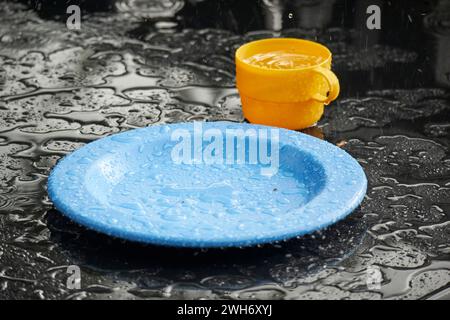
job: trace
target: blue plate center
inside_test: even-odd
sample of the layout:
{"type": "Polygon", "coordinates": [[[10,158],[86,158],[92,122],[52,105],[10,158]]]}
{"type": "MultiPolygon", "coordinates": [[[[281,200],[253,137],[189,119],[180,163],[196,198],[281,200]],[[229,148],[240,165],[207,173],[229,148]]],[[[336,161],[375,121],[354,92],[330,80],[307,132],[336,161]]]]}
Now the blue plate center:
{"type": "MultiPolygon", "coordinates": [[[[308,153],[288,145],[280,145],[279,159],[276,172],[269,174],[262,173],[261,168],[269,166],[260,162],[251,164],[248,160],[241,163],[227,164],[224,153],[222,163],[207,164],[203,162],[198,164],[180,164],[173,161],[172,151],[176,143],[168,140],[162,140],[149,143],[134,144],[114,154],[107,154],[93,162],[86,176],[86,184],[91,194],[104,206],[124,216],[129,216],[133,223],[138,222],[143,225],[163,231],[168,231],[176,224],[178,230],[182,224],[188,224],[192,221],[197,221],[196,230],[204,236],[206,232],[212,237],[217,236],[216,229],[237,230],[267,228],[267,224],[275,224],[283,220],[284,216],[305,205],[321,191],[326,181],[323,167],[308,153]],[[253,222],[250,229],[248,225],[249,221],[253,222]]],[[[116,216],[111,219],[110,223],[118,223],[125,219],[116,216]]]]}

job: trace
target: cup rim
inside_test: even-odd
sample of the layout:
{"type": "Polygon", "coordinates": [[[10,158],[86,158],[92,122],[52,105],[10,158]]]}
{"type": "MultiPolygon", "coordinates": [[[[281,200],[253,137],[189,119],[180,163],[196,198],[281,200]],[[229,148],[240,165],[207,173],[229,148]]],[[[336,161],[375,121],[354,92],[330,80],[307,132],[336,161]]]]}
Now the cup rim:
{"type": "Polygon", "coordinates": [[[295,72],[314,69],[323,65],[327,63],[331,59],[332,55],[331,51],[325,46],[317,42],[309,40],[297,38],[266,38],[245,43],[238,48],[235,53],[236,64],[241,64],[246,67],[256,70],[265,72],[278,73],[295,72]],[[254,65],[246,62],[244,60],[240,55],[240,52],[247,47],[254,45],[255,43],[270,42],[287,42],[292,41],[304,43],[308,43],[308,45],[312,45],[318,47],[323,50],[327,53],[327,55],[323,62],[309,66],[292,68],[286,69],[272,69],[254,65]]]}

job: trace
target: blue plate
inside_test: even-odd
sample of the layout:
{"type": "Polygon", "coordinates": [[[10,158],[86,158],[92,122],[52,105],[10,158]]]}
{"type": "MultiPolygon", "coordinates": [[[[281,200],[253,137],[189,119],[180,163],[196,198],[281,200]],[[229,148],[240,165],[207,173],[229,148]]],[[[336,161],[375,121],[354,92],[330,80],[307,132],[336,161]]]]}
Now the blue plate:
{"type": "Polygon", "coordinates": [[[89,228],[120,238],[147,243],[186,247],[223,247],[246,246],[286,239],[315,231],[331,224],[351,213],[360,203],[365,195],[367,184],[365,174],[357,161],[338,147],[313,137],[293,131],[262,126],[224,122],[185,123],[147,127],[110,136],[88,144],[62,159],[51,172],[48,182],[49,196],[58,210],[71,219],[89,228]]]}

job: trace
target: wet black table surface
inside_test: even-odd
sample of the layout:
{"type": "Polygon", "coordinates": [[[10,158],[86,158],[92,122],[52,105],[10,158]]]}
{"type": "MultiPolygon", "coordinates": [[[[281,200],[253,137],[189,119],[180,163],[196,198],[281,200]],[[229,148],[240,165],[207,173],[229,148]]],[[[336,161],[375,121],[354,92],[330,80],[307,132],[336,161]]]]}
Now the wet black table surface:
{"type": "Polygon", "coordinates": [[[450,94],[450,5],[448,1],[212,1],[155,1],[77,1],[82,10],[81,30],[67,30],[65,2],[43,1],[5,1],[0,3],[0,299],[125,298],[156,298],[393,299],[444,298],[450,296],[450,94]],[[285,242],[247,249],[186,250],[146,246],[109,238],[76,225],[55,211],[46,194],[46,179],[51,169],[61,157],[91,141],[113,133],[154,124],[201,120],[243,121],[239,98],[234,87],[234,50],[242,44],[255,39],[284,36],[312,39],[326,44],[334,53],[333,68],[341,79],[341,96],[327,108],[323,120],[305,132],[338,145],[357,158],[365,170],[369,181],[368,193],[361,207],[346,219],[318,233],[285,242]],[[382,15],[381,30],[368,30],[366,8],[372,4],[379,4],[382,15]],[[67,269],[71,264],[81,267],[81,289],[67,288],[67,269]]]}

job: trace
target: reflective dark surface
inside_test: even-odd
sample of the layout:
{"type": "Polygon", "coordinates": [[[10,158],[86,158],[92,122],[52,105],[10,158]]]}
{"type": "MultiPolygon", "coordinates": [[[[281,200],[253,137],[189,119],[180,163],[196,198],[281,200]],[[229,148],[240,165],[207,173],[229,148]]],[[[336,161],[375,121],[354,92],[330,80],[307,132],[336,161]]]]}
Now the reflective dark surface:
{"type": "Polygon", "coordinates": [[[0,3],[0,298],[89,298],[168,298],[387,299],[450,298],[450,90],[450,1],[266,1],[162,0],[72,1],[82,7],[81,31],[69,31],[65,25],[65,1],[5,1],[0,3]],[[318,126],[304,131],[339,145],[359,160],[369,178],[369,190],[361,208],[345,220],[319,233],[285,242],[255,248],[218,250],[183,250],[148,246],[116,240],[81,228],[55,212],[46,195],[46,177],[59,158],[88,142],[112,133],[153,124],[200,120],[243,121],[239,98],[234,88],[234,50],[246,41],[273,36],[289,36],[316,40],[327,45],[334,54],[333,67],[341,81],[342,93],[338,100],[330,105],[318,126]],[[382,30],[367,30],[366,7],[378,3],[382,12],[382,30]],[[78,265],[81,269],[81,290],[70,290],[66,285],[68,265],[78,265]],[[382,271],[379,286],[370,286],[374,270],[382,271]]]}

